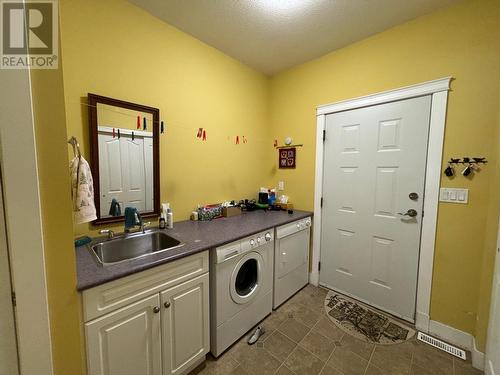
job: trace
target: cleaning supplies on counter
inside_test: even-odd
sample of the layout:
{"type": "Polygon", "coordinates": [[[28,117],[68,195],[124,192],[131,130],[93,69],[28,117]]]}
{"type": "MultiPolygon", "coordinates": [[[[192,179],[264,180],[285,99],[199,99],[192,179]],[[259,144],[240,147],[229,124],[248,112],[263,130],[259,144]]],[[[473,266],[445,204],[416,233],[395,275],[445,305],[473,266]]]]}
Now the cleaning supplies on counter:
{"type": "Polygon", "coordinates": [[[160,229],[164,229],[166,228],[171,229],[173,228],[173,213],[170,207],[170,203],[166,202],[168,203],[162,203],[162,209],[160,217],[159,222],[160,229]],[[163,228],[162,227],[164,224],[163,228]]]}
{"type": "Polygon", "coordinates": [[[159,229],[165,229],[166,227],[166,221],[164,216],[162,212],[159,219],[159,229]]]}
{"type": "Polygon", "coordinates": [[[173,229],[173,213],[171,209],[172,208],[168,208],[166,221],[166,225],[168,229],[173,229]]]}

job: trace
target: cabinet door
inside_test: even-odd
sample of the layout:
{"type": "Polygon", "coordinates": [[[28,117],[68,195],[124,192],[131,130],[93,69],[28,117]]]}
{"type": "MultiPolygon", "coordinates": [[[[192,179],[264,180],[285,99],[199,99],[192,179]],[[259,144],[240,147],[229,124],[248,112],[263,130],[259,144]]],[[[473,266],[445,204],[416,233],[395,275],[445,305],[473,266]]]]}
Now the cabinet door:
{"type": "Polygon", "coordinates": [[[94,320],[85,324],[88,370],[88,375],[161,375],[161,339],[159,299],[159,294],[154,295],[94,320]]]}
{"type": "Polygon", "coordinates": [[[163,375],[182,374],[200,359],[204,358],[209,349],[209,277],[207,273],[161,293],[162,313],[162,327],[163,375]]]}

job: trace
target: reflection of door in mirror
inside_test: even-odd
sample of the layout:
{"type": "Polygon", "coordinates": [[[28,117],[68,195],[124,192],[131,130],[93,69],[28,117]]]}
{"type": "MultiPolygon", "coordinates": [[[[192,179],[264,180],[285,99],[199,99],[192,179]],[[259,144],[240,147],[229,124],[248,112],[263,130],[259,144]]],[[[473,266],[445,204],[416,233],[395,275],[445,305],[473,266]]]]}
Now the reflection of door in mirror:
{"type": "Polygon", "coordinates": [[[141,212],[149,212],[154,210],[153,193],[153,149],[152,114],[134,111],[124,108],[97,103],[97,114],[99,162],[100,201],[100,218],[122,215],[125,207],[135,207],[141,212]],[[146,119],[146,128],[144,131],[144,119],[146,119]],[[136,129],[139,124],[140,130],[136,129]]]}

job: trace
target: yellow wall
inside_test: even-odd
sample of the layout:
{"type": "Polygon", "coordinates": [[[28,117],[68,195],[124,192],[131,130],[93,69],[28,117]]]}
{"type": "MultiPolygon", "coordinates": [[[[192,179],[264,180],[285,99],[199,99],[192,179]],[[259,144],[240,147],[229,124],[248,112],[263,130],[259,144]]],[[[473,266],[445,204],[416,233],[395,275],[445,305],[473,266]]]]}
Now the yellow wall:
{"type": "Polygon", "coordinates": [[[31,70],[32,94],[36,141],[44,244],[51,332],[53,348],[54,374],[59,375],[77,375],[82,373],[82,349],[80,331],[80,299],[76,289],[75,256],[73,244],[71,191],[67,158],[67,140],[62,70],[31,70]]]}
{"type": "Polygon", "coordinates": [[[124,108],[99,103],[97,106],[97,126],[113,127],[119,129],[137,130],[137,116],[140,116],[140,123],[141,127],[139,131],[143,131],[143,118],[146,117],[147,132],[152,133],[152,114],[150,113],[134,111],[124,108]]]}
{"type": "MultiPolygon", "coordinates": [[[[187,219],[198,203],[204,204],[245,197],[254,197],[260,185],[269,179],[269,172],[262,169],[267,151],[272,149],[272,143],[267,142],[266,129],[268,114],[268,78],[233,59],[168,25],[129,3],[121,0],[92,1],[86,0],[63,0],[61,4],[61,24],[62,52],[64,56],[64,83],[68,133],[81,140],[83,155],[88,156],[88,141],[89,137],[87,107],[81,104],[89,92],[159,108],[168,131],[161,138],[161,202],[171,201],[175,221],[187,219]],[[196,132],[199,127],[207,128],[207,142],[196,139],[196,132]],[[249,143],[234,146],[235,135],[245,136],[249,143]]],[[[75,234],[88,233],[89,229],[97,230],[87,225],[75,226],[75,234]]]]}
{"type": "Polygon", "coordinates": [[[315,109],[319,105],[378,92],[447,76],[455,77],[449,97],[444,150],[444,158],[470,156],[486,156],[491,161],[473,180],[459,176],[452,180],[443,177],[441,185],[449,187],[462,187],[470,189],[470,203],[466,205],[440,204],[431,307],[431,318],[464,331],[478,335],[480,349],[484,349],[484,336],[491,280],[490,262],[486,262],[484,288],[480,287],[484,258],[491,260],[494,252],[494,216],[498,214],[498,207],[487,215],[494,191],[493,187],[497,158],[498,139],[494,136],[498,123],[500,83],[500,2],[493,0],[463,2],[391,29],[310,62],[300,65],[273,77],[271,83],[271,135],[279,140],[289,135],[298,143],[304,143],[304,147],[299,150],[297,170],[276,170],[271,181],[285,180],[287,190],[298,208],[313,209],[315,138],[315,109]],[[484,299],[482,310],[477,323],[479,298],[484,299]]]}

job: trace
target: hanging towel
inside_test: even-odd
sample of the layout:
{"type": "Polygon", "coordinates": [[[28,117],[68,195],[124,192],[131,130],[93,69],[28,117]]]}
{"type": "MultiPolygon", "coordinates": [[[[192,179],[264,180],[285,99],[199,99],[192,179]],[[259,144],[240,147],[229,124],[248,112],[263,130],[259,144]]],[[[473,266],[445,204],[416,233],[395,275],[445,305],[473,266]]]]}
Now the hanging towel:
{"type": "Polygon", "coordinates": [[[73,210],[74,218],[74,222],[78,224],[92,221],[97,219],[94,198],[93,180],[90,167],[87,161],[81,156],[75,156],[70,163],[70,170],[72,186],[73,210]]]}
{"type": "Polygon", "coordinates": [[[109,215],[114,216],[114,217],[121,216],[121,208],[119,203],[114,197],[111,202],[109,213],[109,215]]]}

